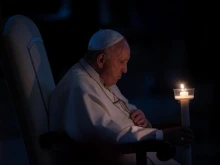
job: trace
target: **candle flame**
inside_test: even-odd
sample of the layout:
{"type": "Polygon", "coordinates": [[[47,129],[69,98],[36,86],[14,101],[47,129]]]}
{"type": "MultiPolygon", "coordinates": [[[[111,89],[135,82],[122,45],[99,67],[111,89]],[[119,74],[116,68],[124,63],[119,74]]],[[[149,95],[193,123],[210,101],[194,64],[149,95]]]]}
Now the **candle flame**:
{"type": "Polygon", "coordinates": [[[184,84],[181,84],[181,88],[184,89],[184,84]]]}

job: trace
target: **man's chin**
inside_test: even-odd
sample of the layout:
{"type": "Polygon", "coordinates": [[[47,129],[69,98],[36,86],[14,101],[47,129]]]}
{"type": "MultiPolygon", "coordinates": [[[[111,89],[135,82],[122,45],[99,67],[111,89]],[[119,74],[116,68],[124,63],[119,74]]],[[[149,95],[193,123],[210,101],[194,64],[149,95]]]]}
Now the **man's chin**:
{"type": "Polygon", "coordinates": [[[115,85],[118,83],[118,80],[117,80],[112,84],[115,85]]]}
{"type": "Polygon", "coordinates": [[[121,79],[121,75],[120,77],[117,77],[117,78],[113,84],[115,84],[113,85],[117,84],[117,82],[121,79]]]}

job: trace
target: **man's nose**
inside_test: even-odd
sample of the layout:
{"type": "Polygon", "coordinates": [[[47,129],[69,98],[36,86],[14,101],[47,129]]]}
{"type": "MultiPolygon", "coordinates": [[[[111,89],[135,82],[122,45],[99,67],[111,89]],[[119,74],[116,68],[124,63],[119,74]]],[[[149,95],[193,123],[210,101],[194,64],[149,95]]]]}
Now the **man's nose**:
{"type": "Polygon", "coordinates": [[[127,73],[127,65],[125,65],[122,70],[123,73],[127,73]]]}

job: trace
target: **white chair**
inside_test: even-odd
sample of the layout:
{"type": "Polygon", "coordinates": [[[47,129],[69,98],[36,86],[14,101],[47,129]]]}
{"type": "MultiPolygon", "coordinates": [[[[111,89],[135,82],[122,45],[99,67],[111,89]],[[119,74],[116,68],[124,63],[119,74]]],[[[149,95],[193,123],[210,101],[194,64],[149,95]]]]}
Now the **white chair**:
{"type": "Polygon", "coordinates": [[[16,15],[9,18],[4,25],[3,34],[3,39],[5,50],[3,58],[3,64],[7,73],[7,77],[10,89],[11,95],[12,95],[16,111],[19,121],[29,159],[31,165],[50,165],[50,159],[48,154],[40,148],[38,141],[39,136],[43,133],[48,131],[48,106],[47,104],[49,95],[54,88],[55,84],[50,67],[42,38],[38,28],[32,20],[22,15],[16,15]]]}

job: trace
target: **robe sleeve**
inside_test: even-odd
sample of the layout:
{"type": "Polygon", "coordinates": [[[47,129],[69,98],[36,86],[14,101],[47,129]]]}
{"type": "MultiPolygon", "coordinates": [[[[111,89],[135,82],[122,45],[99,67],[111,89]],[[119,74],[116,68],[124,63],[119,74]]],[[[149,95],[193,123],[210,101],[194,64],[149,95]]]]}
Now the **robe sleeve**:
{"type": "Polygon", "coordinates": [[[88,138],[89,139],[97,139],[97,137],[101,139],[106,141],[118,143],[135,142],[140,141],[146,139],[156,139],[157,131],[162,131],[152,128],[144,128],[132,125],[125,125],[125,126],[115,119],[115,120],[111,117],[109,112],[107,108],[96,95],[85,93],[83,93],[83,94],[77,97],[76,105],[75,109],[76,108],[78,107],[77,111],[78,125],[83,136],[88,138]]]}

